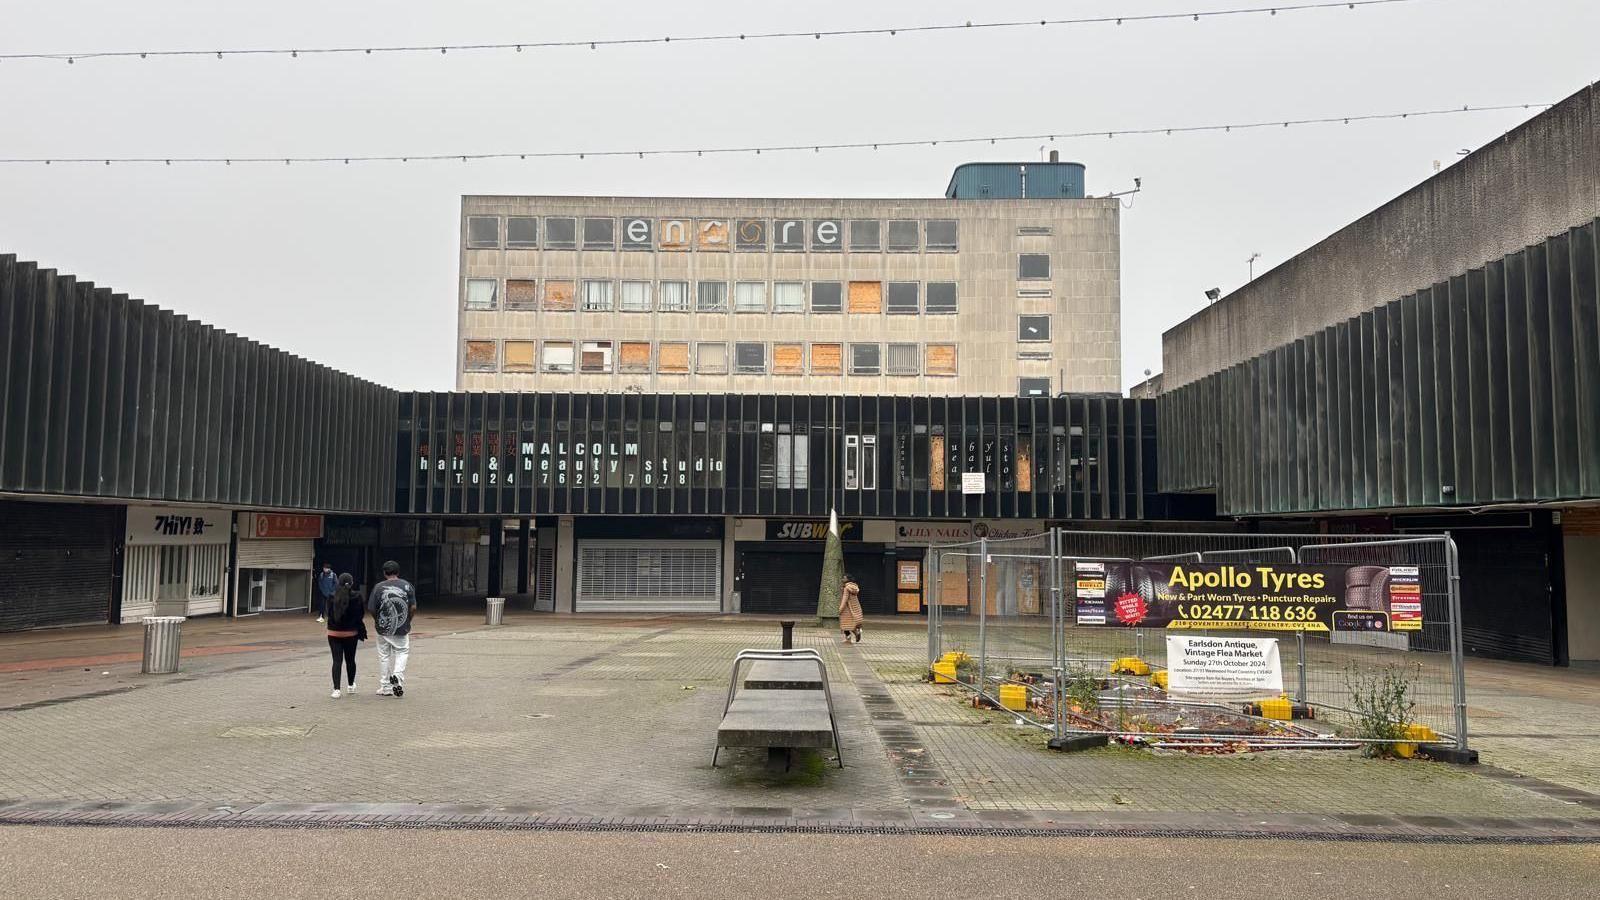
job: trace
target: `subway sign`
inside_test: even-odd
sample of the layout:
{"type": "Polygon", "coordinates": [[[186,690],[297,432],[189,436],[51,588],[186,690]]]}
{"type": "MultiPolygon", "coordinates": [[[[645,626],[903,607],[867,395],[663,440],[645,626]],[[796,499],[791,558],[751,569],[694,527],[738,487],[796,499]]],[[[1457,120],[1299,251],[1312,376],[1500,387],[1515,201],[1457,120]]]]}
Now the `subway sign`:
{"type": "MultiPolygon", "coordinates": [[[[766,540],[784,542],[801,542],[824,541],[828,535],[829,524],[827,520],[791,520],[769,519],[766,522],[766,540]]],[[[862,533],[861,520],[839,520],[839,528],[841,539],[845,541],[860,541],[862,533]]]]}

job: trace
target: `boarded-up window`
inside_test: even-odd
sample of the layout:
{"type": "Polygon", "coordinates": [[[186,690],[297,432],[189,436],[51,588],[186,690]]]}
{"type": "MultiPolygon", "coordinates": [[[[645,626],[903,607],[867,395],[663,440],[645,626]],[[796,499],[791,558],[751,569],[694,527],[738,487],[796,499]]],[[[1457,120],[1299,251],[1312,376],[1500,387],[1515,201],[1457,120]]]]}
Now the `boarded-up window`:
{"type": "Polygon", "coordinates": [[[957,374],[957,346],[953,344],[927,344],[926,349],[926,373],[932,375],[953,376],[957,374]]]}
{"type": "Polygon", "coordinates": [[[465,342],[464,357],[464,366],[467,371],[494,371],[496,367],[497,355],[497,343],[492,340],[483,341],[475,340],[469,340],[465,342]]]}
{"type": "Polygon", "coordinates": [[[1018,436],[1016,475],[1017,490],[1021,492],[1032,492],[1032,458],[1033,452],[1031,435],[1024,432],[1018,436]]]}
{"type": "Polygon", "coordinates": [[[842,374],[842,345],[838,343],[812,343],[811,348],[811,373],[816,374],[842,374]]]}
{"type": "Polygon", "coordinates": [[[773,373],[781,375],[795,375],[804,374],[804,345],[796,343],[774,343],[773,348],[773,373]]]}
{"type": "Polygon", "coordinates": [[[550,373],[572,373],[574,366],[574,347],[570,341],[546,341],[542,348],[542,357],[541,370],[550,373]]]}
{"type": "Polygon", "coordinates": [[[545,283],[543,308],[547,311],[570,311],[574,310],[575,285],[573,281],[567,280],[547,280],[545,283]]]}
{"type": "Polygon", "coordinates": [[[849,283],[849,313],[854,314],[876,314],[882,312],[882,282],[860,282],[854,281],[849,283]]]}
{"type": "Polygon", "coordinates": [[[929,443],[929,473],[930,489],[938,491],[946,490],[945,462],[946,440],[945,435],[931,435],[929,443]]]}
{"type": "Polygon", "coordinates": [[[536,354],[535,343],[531,341],[507,340],[504,344],[504,371],[511,372],[532,372],[535,368],[536,354]]]}
{"type": "Polygon", "coordinates": [[[659,347],[657,371],[664,374],[686,374],[689,370],[689,344],[685,342],[672,342],[662,341],[659,347]]]}
{"type": "Polygon", "coordinates": [[[651,343],[644,341],[623,341],[621,345],[619,370],[623,372],[633,372],[638,373],[650,371],[651,354],[651,343]]]}
{"type": "Polygon", "coordinates": [[[533,280],[508,279],[505,283],[505,305],[507,309],[516,310],[532,310],[537,308],[537,282],[533,280]]]}
{"type": "Polygon", "coordinates": [[[580,355],[580,371],[588,373],[609,373],[612,368],[612,355],[613,349],[611,341],[586,341],[581,344],[580,355]]]}

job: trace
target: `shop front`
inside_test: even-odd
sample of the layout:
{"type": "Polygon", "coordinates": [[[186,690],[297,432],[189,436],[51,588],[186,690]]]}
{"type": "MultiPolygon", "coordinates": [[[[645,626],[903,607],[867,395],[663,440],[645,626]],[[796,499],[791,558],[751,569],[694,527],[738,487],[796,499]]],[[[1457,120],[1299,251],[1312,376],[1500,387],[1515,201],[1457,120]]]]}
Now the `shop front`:
{"type": "Polygon", "coordinates": [[[117,551],[125,514],[121,506],[66,503],[40,503],[0,500],[0,597],[0,631],[115,621],[117,551]]]}
{"type": "Polygon", "coordinates": [[[308,610],[312,603],[314,556],[315,541],[323,536],[323,517],[318,514],[240,513],[237,518],[238,535],[234,615],[253,615],[265,612],[308,610]]]}
{"type": "MultiPolygon", "coordinates": [[[[735,587],[741,612],[756,614],[816,615],[828,525],[827,519],[741,518],[734,521],[735,587]]],[[[896,554],[893,547],[894,523],[881,520],[842,519],[839,523],[846,572],[860,585],[863,611],[869,615],[886,615],[896,612],[896,554]]]]}
{"type": "Polygon", "coordinates": [[[582,518],[575,523],[576,555],[574,587],[576,612],[687,613],[715,613],[723,611],[723,524],[719,518],[582,518]]]}
{"type": "Polygon", "coordinates": [[[976,598],[986,596],[986,612],[991,615],[1038,615],[1041,591],[1047,589],[1041,579],[1042,568],[1039,558],[1046,547],[1047,524],[1038,520],[987,520],[942,522],[915,520],[895,523],[897,547],[901,560],[897,574],[897,595],[901,612],[914,612],[918,603],[923,611],[936,598],[948,612],[977,612],[976,598]],[[974,544],[983,539],[990,541],[987,581],[978,563],[979,547],[974,544]]]}
{"type": "Polygon", "coordinates": [[[136,622],[147,615],[174,615],[193,616],[223,613],[232,519],[230,511],[198,508],[143,506],[129,506],[126,515],[124,575],[120,622],[136,622]]]}

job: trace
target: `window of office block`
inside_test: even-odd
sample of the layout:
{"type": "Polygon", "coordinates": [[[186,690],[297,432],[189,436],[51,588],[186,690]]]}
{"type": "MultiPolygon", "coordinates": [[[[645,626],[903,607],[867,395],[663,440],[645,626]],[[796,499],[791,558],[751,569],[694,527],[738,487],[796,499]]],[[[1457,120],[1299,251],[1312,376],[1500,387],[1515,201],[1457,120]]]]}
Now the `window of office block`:
{"type": "Polygon", "coordinates": [[[956,220],[929,220],[925,226],[925,237],[926,249],[931,252],[952,252],[958,250],[958,224],[956,220]]]}
{"type": "Polygon", "coordinates": [[[582,283],[583,291],[583,310],[588,311],[610,311],[613,307],[613,283],[609,281],[586,280],[582,283]]]}
{"type": "Polygon", "coordinates": [[[548,311],[570,311],[574,310],[575,294],[575,283],[569,280],[547,280],[544,284],[544,295],[543,310],[548,311]]]}
{"type": "Polygon", "coordinates": [[[492,340],[466,340],[464,344],[464,368],[468,371],[494,371],[497,367],[497,343],[492,340]]]}
{"type": "Polygon", "coordinates": [[[849,313],[854,314],[878,314],[882,312],[883,306],[883,282],[853,281],[849,283],[849,313]]]}
{"type": "Polygon", "coordinates": [[[957,285],[953,282],[931,282],[926,285],[925,313],[930,314],[957,314],[958,307],[957,285]]]}
{"type": "Polygon", "coordinates": [[[505,308],[509,310],[537,310],[538,302],[537,282],[531,279],[507,279],[505,283],[505,308]]]}
{"type": "Polygon", "coordinates": [[[548,373],[570,373],[574,371],[574,362],[575,356],[573,343],[569,341],[546,341],[542,344],[540,371],[548,373]]]}
{"type": "Polygon", "coordinates": [[[872,252],[881,250],[881,223],[876,220],[852,220],[849,225],[849,249],[853,251],[861,251],[872,252]]]}
{"type": "Polygon", "coordinates": [[[1048,377],[1024,377],[1019,379],[1019,397],[1045,397],[1049,396],[1050,385],[1048,377]]]}
{"type": "Polygon", "coordinates": [[[919,374],[920,366],[920,347],[914,343],[890,343],[887,347],[887,353],[885,363],[887,373],[891,375],[914,375],[919,374]]]}
{"type": "Polygon", "coordinates": [[[809,486],[809,435],[805,433],[783,433],[775,435],[775,474],[776,488],[805,489],[809,486]]]}
{"type": "Polygon", "coordinates": [[[533,249],[538,247],[538,217],[524,216],[511,216],[507,218],[506,247],[514,249],[533,249]]]}
{"type": "Polygon", "coordinates": [[[703,312],[722,312],[728,310],[728,285],[723,282],[697,282],[697,310],[703,312]]]}
{"type": "Polygon", "coordinates": [[[689,358],[689,343],[681,341],[662,341],[658,348],[657,371],[662,374],[686,374],[690,371],[689,358]]]}
{"type": "Polygon", "coordinates": [[[620,309],[627,312],[649,312],[652,307],[652,283],[647,281],[624,281],[621,285],[621,292],[620,309]]]}
{"type": "Polygon", "coordinates": [[[838,343],[813,343],[810,347],[810,370],[812,374],[823,375],[837,375],[842,373],[842,345],[838,343]]]}
{"type": "Polygon", "coordinates": [[[842,285],[838,282],[812,282],[811,287],[811,311],[818,313],[838,313],[842,311],[842,285]]]}
{"type": "Polygon", "coordinates": [[[587,250],[614,249],[616,245],[615,236],[616,221],[611,218],[584,218],[583,223],[583,248],[587,250]]]}
{"type": "Polygon", "coordinates": [[[926,350],[925,372],[929,375],[936,376],[957,376],[957,345],[952,343],[928,344],[926,350]]]}
{"type": "Polygon", "coordinates": [[[734,308],[736,312],[767,312],[766,284],[762,282],[738,282],[735,286],[735,304],[734,308]]]}
{"type": "Polygon", "coordinates": [[[713,342],[701,342],[696,344],[696,372],[702,374],[728,374],[728,352],[726,344],[713,342]]]}
{"type": "Polygon", "coordinates": [[[804,345],[799,343],[774,343],[772,347],[772,370],[775,375],[801,375],[805,373],[804,356],[804,345]]]}
{"type": "Polygon", "coordinates": [[[576,249],[576,219],[572,217],[548,217],[545,221],[545,236],[544,245],[545,249],[576,249]]]}
{"type": "Polygon", "coordinates": [[[759,342],[737,342],[735,346],[735,369],[738,374],[766,374],[766,345],[759,342]]]}
{"type": "Polygon", "coordinates": [[[500,244],[500,219],[495,216],[469,216],[467,222],[467,247],[472,248],[498,248],[500,244]]]}
{"type": "Polygon", "coordinates": [[[625,373],[649,373],[651,366],[651,353],[652,345],[647,341],[623,341],[620,345],[618,360],[618,371],[625,373]]]}
{"type": "Polygon", "coordinates": [[[775,312],[784,313],[796,313],[804,311],[805,299],[805,288],[803,282],[776,282],[773,286],[773,308],[775,312]]]}
{"type": "Polygon", "coordinates": [[[886,306],[888,314],[917,314],[920,310],[920,282],[892,282],[887,285],[886,296],[886,306]]]}
{"type": "Polygon", "coordinates": [[[1045,314],[1019,315],[1017,339],[1020,342],[1047,342],[1051,340],[1051,317],[1045,314]]]}
{"type": "Polygon", "coordinates": [[[876,343],[851,343],[850,348],[850,374],[855,375],[877,375],[882,373],[881,346],[876,343]]]}
{"type": "Polygon", "coordinates": [[[580,371],[586,373],[611,373],[613,363],[613,343],[609,341],[585,341],[581,343],[580,359],[580,371]]]}
{"type": "Polygon", "coordinates": [[[659,283],[659,307],[661,311],[670,312],[685,312],[690,309],[689,294],[689,283],[681,281],[664,281],[659,283]]]}
{"type": "Polygon", "coordinates": [[[1019,254],[1018,261],[1018,280],[1045,280],[1051,278],[1051,262],[1049,254],[1019,254]]]}
{"type": "Polygon", "coordinates": [[[503,342],[503,369],[507,372],[534,372],[536,363],[536,346],[534,341],[528,340],[507,340],[503,342]]]}
{"type": "Polygon", "coordinates": [[[466,283],[466,296],[465,305],[468,310],[491,310],[497,308],[497,292],[498,284],[495,279],[469,278],[466,283]]]}
{"type": "Polygon", "coordinates": [[[919,224],[918,220],[890,220],[888,224],[887,241],[887,249],[891,252],[918,252],[921,248],[919,224]]]}

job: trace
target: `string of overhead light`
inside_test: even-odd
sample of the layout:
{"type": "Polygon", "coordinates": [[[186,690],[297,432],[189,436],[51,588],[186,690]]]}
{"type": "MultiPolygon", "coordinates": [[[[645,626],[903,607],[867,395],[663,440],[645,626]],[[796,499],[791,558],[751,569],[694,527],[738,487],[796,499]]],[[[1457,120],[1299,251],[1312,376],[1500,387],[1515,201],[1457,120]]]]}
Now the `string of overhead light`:
{"type": "Polygon", "coordinates": [[[968,137],[928,140],[896,140],[703,148],[667,148],[635,150],[500,152],[495,153],[378,155],[182,157],[34,157],[0,158],[0,164],[165,164],[302,164],[514,160],[670,157],[873,150],[1036,141],[1054,142],[1060,139],[1113,138],[1127,136],[1173,135],[1254,130],[1330,124],[1349,124],[1485,112],[1549,108],[1549,103],[1451,107],[1401,112],[1166,127],[968,137]]]}
{"type": "Polygon", "coordinates": [[[730,42],[784,39],[814,39],[989,30],[1085,25],[1138,23],[1169,20],[1194,20],[1253,15],[1275,16],[1284,13],[1411,3],[1419,0],[1334,0],[1330,1],[1199,11],[1030,20],[996,21],[848,29],[726,33],[677,36],[529,41],[506,43],[260,48],[0,53],[0,61],[45,60],[72,63],[82,60],[267,56],[360,55],[406,53],[431,53],[540,50],[566,48],[589,48],[730,42]]]}

